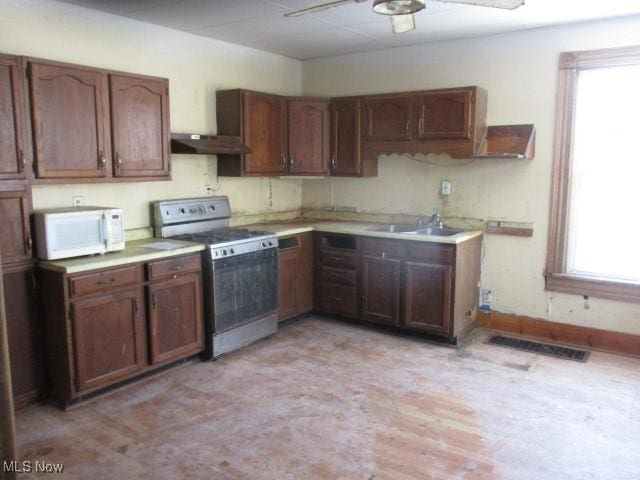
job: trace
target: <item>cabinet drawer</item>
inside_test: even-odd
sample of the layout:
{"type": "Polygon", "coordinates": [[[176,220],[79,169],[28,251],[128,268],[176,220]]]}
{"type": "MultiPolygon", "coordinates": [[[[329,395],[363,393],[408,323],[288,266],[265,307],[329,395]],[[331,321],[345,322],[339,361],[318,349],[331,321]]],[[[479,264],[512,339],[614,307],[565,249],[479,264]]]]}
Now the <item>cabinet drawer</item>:
{"type": "Polygon", "coordinates": [[[148,279],[153,280],[174,276],[178,274],[190,272],[196,272],[201,270],[201,258],[200,254],[195,254],[193,255],[177,257],[151,262],[147,264],[148,279]]]}
{"type": "Polygon", "coordinates": [[[370,255],[387,258],[403,258],[406,254],[406,242],[402,241],[387,240],[383,240],[368,238],[364,238],[362,244],[363,253],[370,255]]]}
{"type": "Polygon", "coordinates": [[[323,282],[321,286],[321,305],[323,310],[327,312],[331,312],[349,316],[353,316],[357,315],[357,306],[356,287],[351,287],[323,282]]]}
{"type": "Polygon", "coordinates": [[[321,271],[320,276],[322,281],[325,282],[346,285],[351,286],[355,286],[356,282],[356,274],[355,270],[349,270],[334,268],[333,267],[321,266],[321,271]]]}
{"type": "Polygon", "coordinates": [[[413,244],[408,247],[407,260],[417,260],[426,261],[429,263],[452,265],[453,263],[453,247],[451,246],[427,244],[422,245],[418,244],[413,244]]]}
{"type": "Polygon", "coordinates": [[[141,265],[131,265],[92,273],[75,275],[69,278],[69,287],[70,297],[89,294],[118,288],[142,282],[141,265]]]}
{"type": "Polygon", "coordinates": [[[323,248],[321,251],[321,264],[333,266],[340,268],[355,268],[357,264],[357,258],[355,252],[341,250],[337,249],[323,248]]]}

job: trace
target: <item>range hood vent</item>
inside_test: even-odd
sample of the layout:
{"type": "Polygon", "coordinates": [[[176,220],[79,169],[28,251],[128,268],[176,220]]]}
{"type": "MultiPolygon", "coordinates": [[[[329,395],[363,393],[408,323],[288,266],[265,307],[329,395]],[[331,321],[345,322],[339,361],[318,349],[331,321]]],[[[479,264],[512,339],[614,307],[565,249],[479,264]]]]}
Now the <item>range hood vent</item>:
{"type": "Polygon", "coordinates": [[[242,154],[249,153],[250,149],[242,142],[240,137],[234,136],[187,134],[171,134],[171,154],[207,154],[211,155],[218,154],[242,154]]]}

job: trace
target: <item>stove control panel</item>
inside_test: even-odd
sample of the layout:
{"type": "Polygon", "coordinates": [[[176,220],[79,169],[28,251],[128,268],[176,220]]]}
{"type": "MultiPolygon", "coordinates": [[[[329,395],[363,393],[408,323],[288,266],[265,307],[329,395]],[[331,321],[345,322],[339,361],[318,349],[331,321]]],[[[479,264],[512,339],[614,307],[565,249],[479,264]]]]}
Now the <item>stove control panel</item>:
{"type": "Polygon", "coordinates": [[[276,237],[266,237],[268,238],[252,239],[248,241],[240,242],[234,242],[233,244],[225,245],[218,245],[210,247],[210,253],[213,260],[226,258],[230,257],[259,251],[271,248],[276,248],[278,245],[278,241],[276,237]]]}

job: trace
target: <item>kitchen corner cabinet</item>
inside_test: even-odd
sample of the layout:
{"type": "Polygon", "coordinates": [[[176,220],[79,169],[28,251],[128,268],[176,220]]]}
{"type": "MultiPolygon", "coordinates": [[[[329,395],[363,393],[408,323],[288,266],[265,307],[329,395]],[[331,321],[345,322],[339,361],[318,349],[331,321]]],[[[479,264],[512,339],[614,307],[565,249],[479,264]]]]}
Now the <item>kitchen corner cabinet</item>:
{"type": "Polygon", "coordinates": [[[47,312],[46,321],[49,372],[52,396],[63,405],[75,403],[84,397],[151,371],[163,365],[189,357],[203,350],[203,328],[201,258],[200,253],[178,256],[146,263],[137,263],[73,274],[41,269],[39,275],[43,311],[47,312]]]}
{"type": "Polygon", "coordinates": [[[36,181],[106,181],[168,179],[170,175],[168,84],[166,79],[117,73],[98,69],[30,59],[28,65],[31,119],[33,132],[34,168],[36,181]]]}
{"type": "Polygon", "coordinates": [[[486,117],[487,95],[485,90],[477,87],[463,87],[457,88],[378,95],[364,97],[365,110],[364,115],[365,129],[362,155],[365,161],[372,161],[382,154],[398,153],[421,154],[448,154],[454,158],[470,158],[478,151],[482,139],[486,131],[486,117]]]}
{"type": "Polygon", "coordinates": [[[22,76],[22,63],[18,57],[0,55],[0,180],[26,180],[27,154],[27,136],[25,126],[25,109],[22,76]]]}
{"type": "Polygon", "coordinates": [[[455,245],[332,234],[318,232],[316,238],[317,297],[315,309],[321,312],[331,313],[406,330],[430,334],[446,338],[450,343],[458,343],[473,328],[477,308],[481,237],[477,237],[455,245]]]}
{"type": "Polygon", "coordinates": [[[327,175],[329,163],[329,105],[327,100],[307,98],[288,99],[288,151],[289,155],[288,174],[293,175],[323,176],[327,175]]]}
{"type": "Polygon", "coordinates": [[[278,256],[278,268],[279,282],[278,286],[279,308],[279,322],[308,312],[313,309],[313,237],[311,233],[303,233],[296,235],[290,236],[279,239],[278,256]]]}
{"type": "Polygon", "coordinates": [[[341,98],[332,100],[330,106],[330,129],[331,161],[330,172],[331,176],[363,177],[378,176],[378,160],[365,162],[362,155],[362,100],[358,98],[341,98]]]}
{"type": "Polygon", "coordinates": [[[11,372],[15,408],[19,409],[41,398],[44,394],[45,372],[43,353],[43,330],[36,306],[36,283],[34,277],[34,270],[32,261],[21,265],[2,268],[5,303],[11,372]]]}
{"type": "Polygon", "coordinates": [[[281,96],[236,89],[216,92],[218,134],[222,135],[239,136],[250,149],[250,153],[239,155],[224,154],[218,156],[218,173],[222,176],[272,176],[295,175],[326,175],[328,170],[329,146],[329,130],[328,103],[325,99],[305,98],[301,97],[288,99],[281,96]]]}

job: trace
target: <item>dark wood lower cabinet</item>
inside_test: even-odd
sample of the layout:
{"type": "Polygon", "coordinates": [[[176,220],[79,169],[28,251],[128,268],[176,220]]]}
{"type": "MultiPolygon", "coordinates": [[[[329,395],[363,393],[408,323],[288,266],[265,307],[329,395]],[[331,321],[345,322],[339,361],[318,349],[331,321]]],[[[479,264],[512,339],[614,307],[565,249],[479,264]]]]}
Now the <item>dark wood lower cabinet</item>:
{"type": "Polygon", "coordinates": [[[177,276],[173,279],[153,284],[149,287],[150,353],[151,364],[157,364],[162,363],[200,352],[203,348],[203,314],[201,277],[199,273],[177,276]]]}
{"type": "Polygon", "coordinates": [[[279,317],[280,321],[308,312],[312,310],[314,297],[313,288],[313,237],[311,233],[304,233],[279,239],[278,265],[279,279],[279,317]]]}
{"type": "Polygon", "coordinates": [[[410,328],[432,333],[448,335],[451,333],[452,277],[452,266],[410,262],[406,262],[404,266],[405,271],[404,280],[404,307],[403,325],[410,328]]]}
{"type": "Polygon", "coordinates": [[[12,380],[15,407],[20,408],[27,405],[42,396],[45,378],[43,356],[43,341],[42,328],[36,307],[36,297],[33,267],[30,263],[26,265],[3,269],[3,280],[12,380]]]}
{"type": "Polygon", "coordinates": [[[441,336],[456,344],[473,328],[477,311],[481,237],[476,237],[458,244],[448,244],[321,233],[316,233],[316,257],[317,271],[316,310],[408,330],[441,336]]]}
{"type": "Polygon", "coordinates": [[[145,364],[145,342],[143,308],[144,299],[142,287],[75,302],[71,306],[74,357],[75,361],[75,387],[79,393],[89,390],[106,386],[141,370],[145,364]]]}
{"type": "Polygon", "coordinates": [[[382,258],[367,255],[363,255],[362,262],[362,317],[367,320],[390,325],[398,325],[400,318],[399,308],[400,304],[400,282],[401,260],[382,258]]]}
{"type": "Polygon", "coordinates": [[[203,350],[204,344],[202,285],[200,252],[146,263],[137,263],[73,274],[43,269],[39,271],[42,305],[46,318],[48,362],[52,396],[62,405],[77,403],[83,398],[172,362],[187,358],[203,350]]]}

